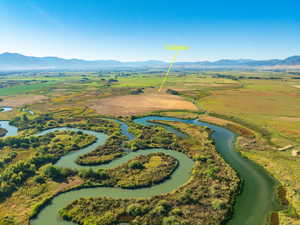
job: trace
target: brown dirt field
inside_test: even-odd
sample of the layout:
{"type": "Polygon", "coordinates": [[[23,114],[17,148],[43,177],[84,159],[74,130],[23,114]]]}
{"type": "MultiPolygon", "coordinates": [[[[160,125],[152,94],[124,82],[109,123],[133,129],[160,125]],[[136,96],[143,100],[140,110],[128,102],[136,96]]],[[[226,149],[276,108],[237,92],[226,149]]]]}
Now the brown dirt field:
{"type": "Polygon", "coordinates": [[[300,121],[300,118],[298,117],[278,117],[278,119],[285,121],[297,122],[300,121]]]}
{"type": "Polygon", "coordinates": [[[189,102],[178,96],[162,93],[148,93],[146,94],[109,97],[94,101],[91,102],[90,107],[97,111],[98,113],[112,115],[131,115],[159,110],[170,110],[174,109],[189,110],[197,110],[197,107],[193,103],[189,102]]]}
{"type": "Polygon", "coordinates": [[[293,85],[293,87],[300,88],[300,85],[293,85]]]}
{"type": "Polygon", "coordinates": [[[192,86],[207,87],[222,87],[235,86],[239,84],[235,83],[206,83],[202,82],[204,83],[186,83],[182,85],[185,86],[192,86]]]}
{"type": "Polygon", "coordinates": [[[21,106],[27,104],[31,104],[36,103],[42,100],[47,99],[47,97],[42,95],[21,95],[23,96],[19,96],[5,97],[4,96],[3,101],[0,102],[0,106],[5,106],[16,107],[21,106]]]}

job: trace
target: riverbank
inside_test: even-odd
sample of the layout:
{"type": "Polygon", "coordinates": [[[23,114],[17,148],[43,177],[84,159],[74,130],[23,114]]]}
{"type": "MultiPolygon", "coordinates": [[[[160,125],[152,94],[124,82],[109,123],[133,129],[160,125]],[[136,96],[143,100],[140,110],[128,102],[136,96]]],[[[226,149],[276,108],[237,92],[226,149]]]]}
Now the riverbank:
{"type": "MultiPolygon", "coordinates": [[[[249,159],[268,172],[270,176],[277,180],[275,196],[280,204],[277,206],[275,211],[269,213],[269,223],[276,225],[294,224],[300,224],[299,211],[300,213],[300,198],[297,190],[300,190],[299,186],[297,181],[300,179],[299,173],[297,173],[300,163],[299,157],[292,156],[290,151],[280,152],[272,146],[267,145],[268,141],[264,141],[261,137],[264,136],[257,131],[252,131],[255,135],[252,137],[242,136],[243,131],[238,138],[236,145],[236,150],[240,152],[245,157],[249,159]]],[[[216,117],[194,114],[190,113],[190,117],[194,118],[199,118],[204,121],[216,124],[220,126],[224,126],[230,129],[226,124],[235,122],[216,117]]],[[[172,112],[171,116],[176,116],[176,112],[172,112]]],[[[241,128],[233,129],[233,131],[240,130],[241,128]]],[[[181,111],[177,114],[181,117],[181,111]]],[[[164,115],[168,115],[168,113],[164,113],[164,115]]],[[[239,125],[237,126],[244,127],[239,125]]]]}
{"type": "MultiPolygon", "coordinates": [[[[252,137],[243,135],[244,132],[241,133],[236,144],[236,149],[245,157],[254,162],[259,166],[266,170],[272,178],[273,177],[277,181],[276,188],[276,197],[279,204],[273,212],[270,212],[269,223],[273,225],[287,225],[291,224],[300,225],[300,188],[298,180],[300,180],[300,174],[297,172],[300,168],[300,158],[292,155],[290,150],[282,152],[278,151],[274,144],[269,145],[270,139],[265,140],[266,132],[260,133],[260,129],[256,129],[251,131],[255,134],[252,137]]],[[[241,129],[233,129],[226,124],[230,123],[236,123],[236,122],[216,117],[216,119],[204,116],[199,117],[202,121],[213,122],[218,125],[222,125],[234,131],[241,129]]],[[[241,127],[252,130],[251,125],[250,127],[239,125],[241,127]]]]}

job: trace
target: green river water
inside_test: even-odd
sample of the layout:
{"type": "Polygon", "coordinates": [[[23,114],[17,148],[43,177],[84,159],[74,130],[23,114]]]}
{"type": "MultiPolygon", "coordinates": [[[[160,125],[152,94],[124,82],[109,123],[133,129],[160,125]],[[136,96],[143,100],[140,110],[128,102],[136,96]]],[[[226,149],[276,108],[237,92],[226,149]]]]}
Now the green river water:
{"type": "MultiPolygon", "coordinates": [[[[230,225],[265,225],[268,215],[276,206],[276,202],[274,193],[276,184],[275,180],[271,177],[260,167],[243,157],[239,153],[234,150],[234,143],[236,135],[230,131],[224,128],[195,120],[187,120],[169,117],[149,116],[134,120],[134,122],[145,125],[154,125],[148,121],[155,120],[180,121],[189,124],[208,127],[214,131],[212,137],[214,139],[216,147],[218,151],[229,165],[236,170],[243,181],[243,188],[237,198],[234,208],[234,213],[232,219],[225,224],[230,225]]],[[[60,194],[52,199],[51,203],[44,207],[36,217],[31,220],[31,225],[70,225],[75,223],[61,220],[58,216],[58,210],[64,208],[73,201],[82,197],[100,197],[125,198],[146,198],[170,192],[171,191],[186,183],[190,177],[194,162],[184,154],[174,151],[162,149],[149,149],[135,152],[131,152],[125,156],[108,164],[97,166],[92,166],[92,168],[113,168],[139,155],[149,154],[155,152],[161,152],[170,155],[179,161],[179,166],[172,175],[171,178],[162,183],[151,187],[132,190],[128,189],[98,187],[75,190],[60,194]]],[[[58,130],[64,129],[73,130],[79,130],[97,137],[97,141],[93,144],[76,152],[72,152],[61,158],[55,165],[60,167],[77,168],[82,168],[73,161],[80,155],[92,151],[99,146],[103,145],[108,137],[104,134],[91,131],[72,128],[54,128],[42,132],[36,135],[41,135],[58,130]]],[[[4,126],[8,131],[7,136],[17,135],[17,129],[9,125],[7,121],[0,121],[0,125],[4,126]]],[[[133,136],[128,131],[126,124],[120,122],[123,134],[132,140],[133,136]]],[[[185,135],[169,126],[163,126],[171,132],[181,136],[185,135]]]]}

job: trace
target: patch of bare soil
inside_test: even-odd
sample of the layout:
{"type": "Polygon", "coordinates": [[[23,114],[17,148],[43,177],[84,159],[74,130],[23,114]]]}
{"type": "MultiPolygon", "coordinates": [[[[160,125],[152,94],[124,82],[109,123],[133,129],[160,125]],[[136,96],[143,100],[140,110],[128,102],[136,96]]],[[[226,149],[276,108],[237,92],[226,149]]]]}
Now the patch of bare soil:
{"type": "Polygon", "coordinates": [[[206,115],[202,115],[198,117],[203,121],[208,122],[222,126],[226,127],[230,129],[238,134],[243,136],[246,137],[254,137],[255,134],[249,129],[237,123],[223,119],[211,116],[206,115]]]}
{"type": "Polygon", "coordinates": [[[133,95],[119,96],[109,97],[94,101],[90,102],[90,107],[97,111],[98,113],[112,115],[131,115],[159,110],[171,110],[175,109],[186,110],[197,110],[197,107],[192,103],[183,99],[182,97],[168,94],[164,93],[147,93],[139,95],[133,95]]]}
{"type": "Polygon", "coordinates": [[[36,103],[43,100],[47,99],[47,97],[42,95],[23,95],[21,96],[17,96],[5,97],[4,96],[3,101],[0,102],[0,106],[5,106],[16,107],[21,106],[27,104],[31,104],[36,103]]]}
{"type": "Polygon", "coordinates": [[[300,118],[298,117],[278,117],[278,119],[286,121],[296,122],[300,122],[300,118]]]}
{"type": "Polygon", "coordinates": [[[244,150],[248,150],[249,151],[253,150],[264,151],[271,150],[275,150],[275,148],[271,146],[268,145],[268,144],[261,140],[257,140],[254,138],[249,138],[241,136],[240,135],[237,139],[237,143],[239,147],[240,148],[244,150]]]}

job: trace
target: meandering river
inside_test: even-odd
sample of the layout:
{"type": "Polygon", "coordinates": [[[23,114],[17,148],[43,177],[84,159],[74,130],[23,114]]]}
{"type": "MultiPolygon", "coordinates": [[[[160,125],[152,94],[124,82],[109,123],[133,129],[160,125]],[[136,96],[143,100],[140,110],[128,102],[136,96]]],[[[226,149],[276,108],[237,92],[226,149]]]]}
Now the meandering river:
{"type": "MultiPolygon", "coordinates": [[[[201,126],[205,126],[213,130],[212,138],[214,139],[218,152],[222,155],[226,162],[237,171],[240,177],[243,181],[243,187],[241,192],[238,196],[234,208],[234,215],[227,225],[265,225],[268,214],[275,207],[276,203],[274,192],[276,183],[274,179],[267,174],[263,169],[252,162],[243,157],[239,153],[234,150],[235,134],[225,128],[195,120],[180,119],[171,117],[148,116],[140,118],[134,120],[134,122],[148,126],[153,125],[152,120],[159,120],[176,121],[201,126]]],[[[60,194],[54,198],[49,205],[45,206],[39,214],[31,221],[31,225],[72,225],[75,223],[61,220],[58,216],[58,210],[66,206],[76,199],[83,197],[98,197],[127,198],[146,198],[161,194],[167,193],[186,183],[190,177],[194,162],[185,155],[179,152],[162,149],[149,149],[130,153],[123,157],[115,160],[108,164],[97,166],[91,166],[98,168],[113,168],[139,155],[149,154],[155,152],[161,152],[170,155],[179,161],[179,166],[168,180],[152,187],[133,190],[118,188],[110,188],[100,187],[75,190],[60,194]]],[[[41,132],[36,135],[41,135],[58,130],[79,130],[97,137],[97,141],[93,144],[78,151],[72,152],[61,158],[55,165],[60,167],[79,168],[81,167],[74,162],[79,155],[87,153],[104,144],[107,139],[105,134],[92,131],[64,127],[51,129],[41,132]]],[[[9,125],[7,121],[0,121],[0,125],[8,130],[7,136],[17,135],[17,129],[9,125]]],[[[121,123],[122,133],[132,140],[133,135],[128,132],[128,128],[125,123],[121,123]]],[[[181,132],[170,127],[162,125],[167,129],[177,135],[184,136],[181,132]]]]}

